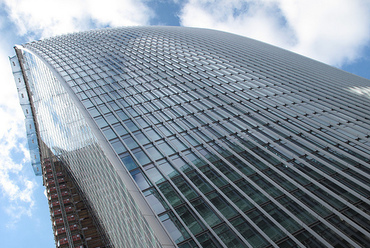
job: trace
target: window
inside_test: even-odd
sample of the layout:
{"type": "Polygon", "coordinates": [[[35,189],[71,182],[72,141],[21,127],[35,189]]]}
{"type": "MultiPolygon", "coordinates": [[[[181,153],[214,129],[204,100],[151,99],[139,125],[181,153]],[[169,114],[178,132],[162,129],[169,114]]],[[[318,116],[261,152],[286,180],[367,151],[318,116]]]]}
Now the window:
{"type": "Polygon", "coordinates": [[[121,159],[123,163],[126,167],[129,171],[130,170],[137,168],[137,164],[134,161],[130,155],[125,155],[127,156],[121,157],[121,159]]]}
{"type": "Polygon", "coordinates": [[[175,207],[182,203],[183,202],[182,200],[173,188],[168,182],[166,182],[159,185],[158,186],[158,187],[162,193],[166,198],[170,204],[174,207],[175,207]]]}
{"type": "Polygon", "coordinates": [[[171,213],[165,214],[159,217],[167,231],[168,231],[171,237],[176,243],[180,243],[182,241],[189,238],[190,236],[182,225],[177,219],[174,214],[170,212],[171,213]]]}
{"type": "Polygon", "coordinates": [[[149,165],[144,167],[145,172],[146,174],[150,179],[150,180],[156,184],[160,183],[164,181],[165,181],[165,179],[158,170],[153,164],[151,164],[149,165]]]}
{"type": "Polygon", "coordinates": [[[180,217],[192,233],[195,235],[203,231],[203,225],[200,224],[194,216],[191,210],[185,205],[177,208],[176,211],[180,217]]]}
{"type": "Polygon", "coordinates": [[[166,203],[155,189],[150,189],[148,190],[143,192],[145,197],[149,204],[156,214],[162,213],[168,209],[168,207],[166,203]]]}
{"type": "Polygon", "coordinates": [[[191,203],[198,212],[206,222],[207,224],[211,226],[211,227],[220,223],[221,223],[221,220],[213,211],[203,200],[204,199],[199,199],[192,202],[191,203]]]}
{"type": "Polygon", "coordinates": [[[151,161],[147,155],[146,156],[145,152],[140,149],[136,149],[133,153],[141,165],[144,165],[150,162],[151,162],[151,161]]]}
{"type": "Polygon", "coordinates": [[[164,154],[168,156],[174,153],[175,153],[174,149],[172,149],[172,147],[168,145],[169,144],[165,141],[159,141],[157,144],[158,147],[162,150],[164,154]]]}
{"type": "Polygon", "coordinates": [[[138,147],[139,146],[135,140],[128,134],[124,136],[122,136],[122,139],[127,146],[128,148],[133,149],[138,147]]]}
{"type": "Polygon", "coordinates": [[[136,169],[130,173],[134,180],[141,190],[143,190],[149,187],[150,185],[148,181],[141,171],[140,169],[136,169]]]}

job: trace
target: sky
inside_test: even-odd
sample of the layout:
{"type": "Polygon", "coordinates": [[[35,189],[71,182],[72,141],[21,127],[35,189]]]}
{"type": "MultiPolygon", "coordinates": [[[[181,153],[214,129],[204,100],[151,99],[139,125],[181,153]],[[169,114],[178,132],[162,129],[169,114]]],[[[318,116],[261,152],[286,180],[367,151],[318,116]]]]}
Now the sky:
{"type": "Polygon", "coordinates": [[[8,248],[26,247],[30,248],[55,247],[48,208],[41,177],[34,176],[30,162],[28,147],[25,137],[24,118],[17,97],[17,93],[8,58],[14,55],[14,45],[62,34],[105,27],[156,25],[199,27],[215,29],[250,37],[306,56],[360,76],[370,79],[370,0],[235,0],[71,0],[0,0],[0,123],[0,246],[8,248]]]}

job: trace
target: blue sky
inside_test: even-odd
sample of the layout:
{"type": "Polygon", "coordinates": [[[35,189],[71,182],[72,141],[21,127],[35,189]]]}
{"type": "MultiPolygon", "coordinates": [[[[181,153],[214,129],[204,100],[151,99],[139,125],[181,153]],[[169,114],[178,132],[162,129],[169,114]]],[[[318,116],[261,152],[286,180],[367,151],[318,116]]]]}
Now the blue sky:
{"type": "Polygon", "coordinates": [[[282,0],[167,0],[36,0],[0,0],[0,76],[2,89],[0,95],[0,168],[0,235],[1,247],[13,248],[26,247],[54,247],[50,218],[41,178],[33,175],[25,138],[24,119],[18,100],[15,86],[7,56],[14,56],[13,45],[61,34],[96,28],[141,25],[177,25],[210,28],[226,31],[254,38],[301,54],[361,76],[370,79],[370,0],[302,0],[298,1],[282,0]]]}

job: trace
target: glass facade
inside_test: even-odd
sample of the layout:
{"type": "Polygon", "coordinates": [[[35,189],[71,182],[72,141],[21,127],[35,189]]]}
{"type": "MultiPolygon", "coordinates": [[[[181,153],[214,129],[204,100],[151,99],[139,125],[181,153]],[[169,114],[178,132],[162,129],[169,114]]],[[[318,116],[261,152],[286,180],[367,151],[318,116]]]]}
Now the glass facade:
{"type": "Polygon", "coordinates": [[[26,44],[16,48],[30,87],[40,138],[68,167],[97,214],[111,241],[112,247],[364,247],[370,242],[369,214],[370,134],[370,98],[356,90],[370,87],[369,81],[290,52],[246,38],[217,31],[178,27],[134,27],[97,30],[61,36],[26,44]]]}

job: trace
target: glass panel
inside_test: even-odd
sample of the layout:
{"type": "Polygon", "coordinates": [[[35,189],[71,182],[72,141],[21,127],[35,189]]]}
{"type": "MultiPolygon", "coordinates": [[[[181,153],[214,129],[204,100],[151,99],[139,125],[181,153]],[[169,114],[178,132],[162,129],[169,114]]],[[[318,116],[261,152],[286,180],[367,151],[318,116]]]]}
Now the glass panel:
{"type": "Polygon", "coordinates": [[[241,242],[234,233],[230,230],[228,226],[224,224],[224,225],[221,226],[214,229],[214,230],[216,233],[221,239],[225,245],[229,248],[238,248],[247,247],[247,246],[241,243],[241,242]]]}
{"type": "Polygon", "coordinates": [[[128,155],[126,156],[121,158],[121,159],[123,163],[126,167],[129,170],[131,170],[138,167],[137,166],[136,164],[130,155],[128,155]]]}
{"type": "Polygon", "coordinates": [[[234,217],[237,213],[235,209],[231,206],[230,205],[222,196],[215,192],[212,193],[206,196],[212,203],[222,214],[224,216],[227,218],[229,218],[234,217]]]}
{"type": "Polygon", "coordinates": [[[148,137],[154,141],[159,139],[161,138],[155,130],[151,129],[146,129],[145,131],[148,137]]]}
{"type": "Polygon", "coordinates": [[[157,160],[164,157],[158,150],[158,149],[151,144],[144,146],[150,156],[153,160],[157,160]]]}
{"type": "Polygon", "coordinates": [[[162,193],[166,198],[171,205],[175,207],[183,202],[179,196],[175,191],[171,185],[167,182],[158,185],[158,187],[162,193]]]}
{"type": "Polygon", "coordinates": [[[127,151],[125,147],[120,140],[116,139],[118,140],[111,141],[111,144],[116,153],[119,154],[124,152],[127,151]]]}
{"type": "Polygon", "coordinates": [[[137,150],[133,151],[133,153],[141,165],[144,165],[150,162],[151,162],[151,161],[147,155],[140,149],[141,150],[137,150]]]}
{"type": "Polygon", "coordinates": [[[102,118],[104,117],[98,117],[94,118],[95,120],[95,121],[99,127],[100,128],[102,128],[108,125],[108,123],[102,118]]]}
{"type": "Polygon", "coordinates": [[[113,132],[113,131],[112,129],[108,127],[109,128],[106,128],[102,130],[108,141],[109,140],[110,140],[118,136],[113,132]]]}
{"type": "Polygon", "coordinates": [[[148,181],[140,170],[141,169],[136,169],[130,173],[137,184],[141,190],[143,190],[149,187],[150,185],[148,181]]]}
{"type": "Polygon", "coordinates": [[[198,196],[198,195],[184,179],[182,176],[180,176],[173,179],[172,180],[176,186],[188,200],[191,200],[198,196]]]}
{"type": "Polygon", "coordinates": [[[264,202],[268,201],[268,198],[265,196],[260,192],[253,186],[243,179],[243,180],[236,182],[236,184],[240,189],[256,202],[256,203],[261,204],[264,202]]]}
{"type": "Polygon", "coordinates": [[[158,170],[158,169],[153,166],[155,165],[147,165],[149,166],[145,166],[144,169],[146,174],[150,180],[156,184],[160,183],[166,180],[164,178],[161,174],[158,170]]]}
{"type": "Polygon", "coordinates": [[[136,141],[129,135],[125,135],[127,136],[122,137],[122,139],[128,147],[128,148],[133,149],[138,147],[138,145],[136,141]]]}
{"type": "Polygon", "coordinates": [[[197,172],[193,171],[187,174],[188,177],[204,194],[209,192],[213,190],[213,187],[200,175],[197,172]]]}
{"type": "Polygon", "coordinates": [[[128,120],[124,122],[128,129],[132,132],[137,131],[138,129],[138,128],[135,123],[134,123],[130,120],[128,120]]]}
{"type": "Polygon", "coordinates": [[[205,175],[211,180],[216,186],[221,187],[227,184],[227,182],[215,171],[209,166],[204,166],[206,167],[201,167],[200,169],[204,174],[205,175]]]}
{"type": "Polygon", "coordinates": [[[110,113],[111,114],[106,114],[105,117],[110,124],[113,124],[118,122],[117,118],[112,114],[110,113]]]}
{"type": "Polygon", "coordinates": [[[139,142],[141,145],[142,143],[142,145],[150,142],[148,138],[140,131],[138,131],[134,133],[134,135],[139,142]]]}
{"type": "Polygon", "coordinates": [[[205,161],[201,159],[196,155],[193,152],[189,151],[185,153],[184,153],[187,159],[189,159],[195,166],[199,167],[206,164],[206,162],[205,161]]]}
{"type": "Polygon", "coordinates": [[[221,223],[221,221],[220,219],[205,202],[201,199],[200,199],[192,202],[191,203],[198,212],[207,223],[207,224],[211,226],[211,227],[217,224],[221,223]]]}
{"type": "Polygon", "coordinates": [[[176,176],[180,174],[171,166],[171,164],[165,159],[158,162],[158,166],[162,172],[167,174],[167,176],[171,178],[176,176]]]}
{"type": "Polygon", "coordinates": [[[125,128],[120,124],[116,124],[112,126],[114,127],[114,129],[119,136],[123,136],[123,135],[127,134],[127,132],[126,128],[125,128]]]}
{"type": "Polygon", "coordinates": [[[220,243],[209,233],[206,233],[197,237],[198,240],[202,246],[203,247],[211,248],[215,248],[222,247],[220,243]]]}
{"type": "Polygon", "coordinates": [[[177,138],[175,137],[174,137],[170,139],[170,143],[174,145],[174,146],[177,150],[181,151],[188,148],[186,145],[177,138]]]}
{"type": "Polygon", "coordinates": [[[189,236],[189,235],[185,229],[172,212],[165,214],[159,217],[167,231],[168,231],[172,239],[177,243],[179,243],[184,240],[190,237],[189,236]]]}
{"type": "Polygon", "coordinates": [[[202,226],[196,219],[193,215],[191,211],[185,206],[184,206],[177,208],[176,211],[187,226],[191,232],[195,235],[204,230],[202,226]]]}
{"type": "Polygon", "coordinates": [[[155,189],[149,189],[143,193],[146,198],[146,199],[151,207],[154,211],[157,214],[161,213],[167,210],[168,208],[167,204],[166,204],[162,198],[155,189]]]}
{"type": "Polygon", "coordinates": [[[124,120],[128,119],[128,116],[121,110],[117,110],[119,111],[116,111],[117,116],[122,120],[124,120]]]}
{"type": "Polygon", "coordinates": [[[177,155],[173,155],[175,156],[171,156],[172,162],[176,168],[182,170],[180,171],[186,172],[190,170],[191,170],[191,168],[182,158],[177,155]]]}
{"type": "Polygon", "coordinates": [[[241,217],[231,221],[231,223],[240,233],[252,246],[253,247],[258,247],[258,248],[267,246],[269,244],[253,227],[242,218],[241,217]]]}
{"type": "Polygon", "coordinates": [[[223,193],[231,200],[232,200],[235,205],[237,206],[244,212],[254,207],[255,206],[251,203],[231,186],[227,186],[227,187],[222,188],[223,193]]]}
{"type": "Polygon", "coordinates": [[[164,152],[164,154],[168,156],[174,153],[175,151],[166,143],[168,142],[162,141],[160,142],[157,143],[157,144],[160,149],[164,152]]]}

